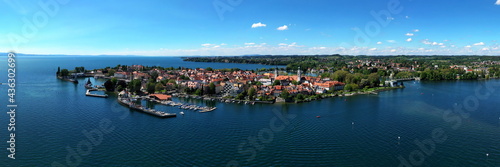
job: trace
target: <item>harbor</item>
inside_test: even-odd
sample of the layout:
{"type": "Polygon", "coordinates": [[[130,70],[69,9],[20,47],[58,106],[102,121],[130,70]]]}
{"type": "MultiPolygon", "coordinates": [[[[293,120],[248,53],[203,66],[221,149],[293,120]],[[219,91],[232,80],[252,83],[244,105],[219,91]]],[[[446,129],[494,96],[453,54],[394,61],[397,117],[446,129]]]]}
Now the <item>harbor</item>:
{"type": "Polygon", "coordinates": [[[138,97],[138,98],[143,99],[145,99],[149,101],[155,102],[162,105],[174,107],[177,107],[184,110],[192,110],[197,111],[201,113],[210,112],[216,110],[214,109],[218,109],[216,107],[200,106],[192,104],[188,104],[180,102],[168,101],[167,100],[163,101],[159,100],[146,96],[138,97]]]}
{"type": "Polygon", "coordinates": [[[90,92],[95,91],[100,91],[96,89],[87,89],[85,94],[86,96],[95,97],[107,98],[109,96],[106,94],[102,95],[98,94],[93,94],[90,92]]]}
{"type": "Polygon", "coordinates": [[[175,117],[178,115],[175,113],[167,113],[162,111],[158,111],[154,109],[146,108],[145,108],[142,106],[134,103],[130,98],[122,97],[118,97],[118,102],[123,105],[131,109],[149,114],[155,116],[165,118],[171,117],[175,117]]]}

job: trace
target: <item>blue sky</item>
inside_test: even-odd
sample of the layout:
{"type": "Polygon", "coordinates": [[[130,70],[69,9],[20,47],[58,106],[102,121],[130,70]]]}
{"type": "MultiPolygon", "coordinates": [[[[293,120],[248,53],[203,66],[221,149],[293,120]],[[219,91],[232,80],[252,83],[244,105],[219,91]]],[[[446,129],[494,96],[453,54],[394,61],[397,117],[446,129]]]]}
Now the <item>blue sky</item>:
{"type": "Polygon", "coordinates": [[[174,56],[207,55],[290,54],[313,54],[384,55],[404,54],[421,55],[500,55],[500,0],[464,0],[460,1],[442,0],[317,0],[313,1],[297,0],[197,0],[193,1],[179,0],[120,1],[114,0],[97,1],[51,0],[29,1],[3,0],[0,4],[0,22],[3,26],[0,30],[0,52],[15,51],[21,53],[42,54],[97,55],[105,54],[119,55],[174,56]]]}

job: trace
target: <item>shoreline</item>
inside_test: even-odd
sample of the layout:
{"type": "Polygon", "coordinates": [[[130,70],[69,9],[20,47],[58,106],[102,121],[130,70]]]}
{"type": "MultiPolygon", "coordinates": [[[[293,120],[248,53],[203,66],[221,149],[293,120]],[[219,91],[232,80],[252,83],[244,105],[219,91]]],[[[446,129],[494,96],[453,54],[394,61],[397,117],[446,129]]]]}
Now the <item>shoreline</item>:
{"type": "Polygon", "coordinates": [[[255,101],[247,100],[241,100],[228,98],[218,97],[201,96],[185,94],[186,93],[175,93],[171,95],[174,97],[181,98],[185,98],[196,99],[204,101],[218,101],[222,103],[252,104],[252,105],[257,103],[266,104],[294,104],[311,102],[323,99],[337,97],[346,97],[360,95],[370,95],[368,94],[378,95],[379,92],[381,92],[399,89],[406,88],[403,86],[400,86],[396,87],[378,87],[381,89],[370,90],[372,91],[359,92],[361,91],[354,92],[350,92],[339,94],[335,93],[329,94],[319,94],[321,98],[315,99],[290,102],[276,102],[276,99],[272,101],[261,101],[253,100],[255,101]]]}

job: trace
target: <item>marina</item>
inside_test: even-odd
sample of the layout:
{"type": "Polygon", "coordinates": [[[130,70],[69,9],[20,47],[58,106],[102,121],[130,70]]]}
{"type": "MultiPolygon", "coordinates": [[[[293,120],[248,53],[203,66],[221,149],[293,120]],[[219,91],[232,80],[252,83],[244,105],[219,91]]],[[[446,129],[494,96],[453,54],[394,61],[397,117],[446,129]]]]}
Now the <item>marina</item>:
{"type": "Polygon", "coordinates": [[[135,103],[128,98],[119,97],[118,100],[119,103],[123,105],[132,109],[146,113],[152,115],[159,117],[166,118],[171,117],[175,117],[178,115],[175,113],[167,113],[162,111],[158,111],[154,109],[146,108],[143,107],[143,106],[135,104],[135,103]]]}

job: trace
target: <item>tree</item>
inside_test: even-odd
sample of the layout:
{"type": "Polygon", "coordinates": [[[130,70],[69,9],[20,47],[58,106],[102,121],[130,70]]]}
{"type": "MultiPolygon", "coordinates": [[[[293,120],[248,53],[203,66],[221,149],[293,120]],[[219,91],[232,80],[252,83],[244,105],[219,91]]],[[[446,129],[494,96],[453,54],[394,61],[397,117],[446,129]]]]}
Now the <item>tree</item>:
{"type": "Polygon", "coordinates": [[[280,95],[280,97],[281,97],[286,100],[290,98],[290,94],[289,93],[285,88],[280,95]]]}
{"type": "Polygon", "coordinates": [[[81,67],[75,67],[75,72],[78,73],[84,73],[85,72],[85,68],[83,66],[81,67]]]}
{"type": "Polygon", "coordinates": [[[380,83],[380,78],[379,80],[380,76],[377,73],[373,73],[368,75],[368,79],[367,79],[369,83],[370,87],[374,87],[379,85],[380,83]]]}
{"type": "Polygon", "coordinates": [[[201,89],[195,89],[197,90],[193,93],[196,95],[201,96],[203,93],[201,89]]]}
{"type": "Polygon", "coordinates": [[[292,82],[293,85],[298,85],[300,83],[298,81],[294,80],[292,82]]]}
{"type": "Polygon", "coordinates": [[[157,85],[153,82],[148,82],[146,85],[146,89],[149,94],[154,94],[155,92],[155,87],[157,85]]]}
{"type": "Polygon", "coordinates": [[[210,67],[208,67],[207,66],[206,71],[212,71],[214,70],[210,67]]]}
{"type": "Polygon", "coordinates": [[[115,84],[114,86],[111,80],[107,80],[104,84],[104,86],[107,92],[108,91],[114,91],[115,88],[115,84]]]}
{"type": "Polygon", "coordinates": [[[279,80],[275,80],[272,85],[274,86],[279,85],[281,85],[281,81],[279,80]]]}
{"type": "Polygon", "coordinates": [[[360,87],[356,84],[353,83],[345,85],[344,90],[348,92],[358,89],[360,87]]]}
{"type": "Polygon", "coordinates": [[[153,71],[152,73],[151,71],[150,77],[151,75],[151,79],[153,79],[156,83],[156,79],[157,79],[159,75],[157,71],[153,71]]]}
{"type": "Polygon", "coordinates": [[[141,88],[141,84],[142,84],[140,80],[135,79],[133,80],[129,83],[128,87],[131,92],[134,92],[139,93],[141,88]]]}
{"type": "Polygon", "coordinates": [[[237,95],[236,99],[241,100],[243,100],[245,97],[246,96],[242,93],[241,93],[237,95]]]}
{"type": "Polygon", "coordinates": [[[62,78],[63,77],[69,76],[69,70],[67,69],[62,69],[60,75],[61,73],[62,78]]]}
{"type": "Polygon", "coordinates": [[[117,82],[118,84],[118,79],[114,77],[110,79],[112,80],[111,81],[114,87],[115,85],[116,87],[117,82]]]}
{"type": "Polygon", "coordinates": [[[214,83],[210,83],[209,86],[209,94],[212,95],[216,94],[216,87],[214,83]]]}
{"type": "Polygon", "coordinates": [[[248,91],[248,95],[250,100],[254,100],[256,98],[254,97],[256,94],[256,89],[252,87],[252,89],[251,87],[248,91]]]}
{"type": "Polygon", "coordinates": [[[295,99],[297,101],[303,101],[305,98],[306,97],[302,94],[298,94],[295,99]]]}
{"type": "MultiPolygon", "coordinates": [[[[117,87],[121,86],[122,88],[123,89],[127,87],[127,85],[125,81],[123,80],[118,80],[117,84],[116,85],[117,87]]],[[[122,90],[117,90],[120,91],[122,90]]]]}
{"type": "Polygon", "coordinates": [[[123,89],[122,85],[118,85],[116,89],[119,93],[120,92],[124,90],[123,89]]]}
{"type": "Polygon", "coordinates": [[[115,76],[113,75],[117,72],[113,69],[109,69],[111,70],[108,70],[108,75],[111,76],[115,76]]]}
{"type": "Polygon", "coordinates": [[[334,80],[341,82],[344,82],[346,77],[349,73],[349,72],[341,70],[337,70],[339,71],[336,71],[333,73],[331,78],[334,80]]]}
{"type": "Polygon", "coordinates": [[[56,76],[60,76],[61,70],[59,66],[56,73],[56,76]]]}
{"type": "Polygon", "coordinates": [[[164,88],[163,84],[159,83],[158,82],[155,86],[155,90],[158,91],[160,91],[164,89],[164,88]]]}

